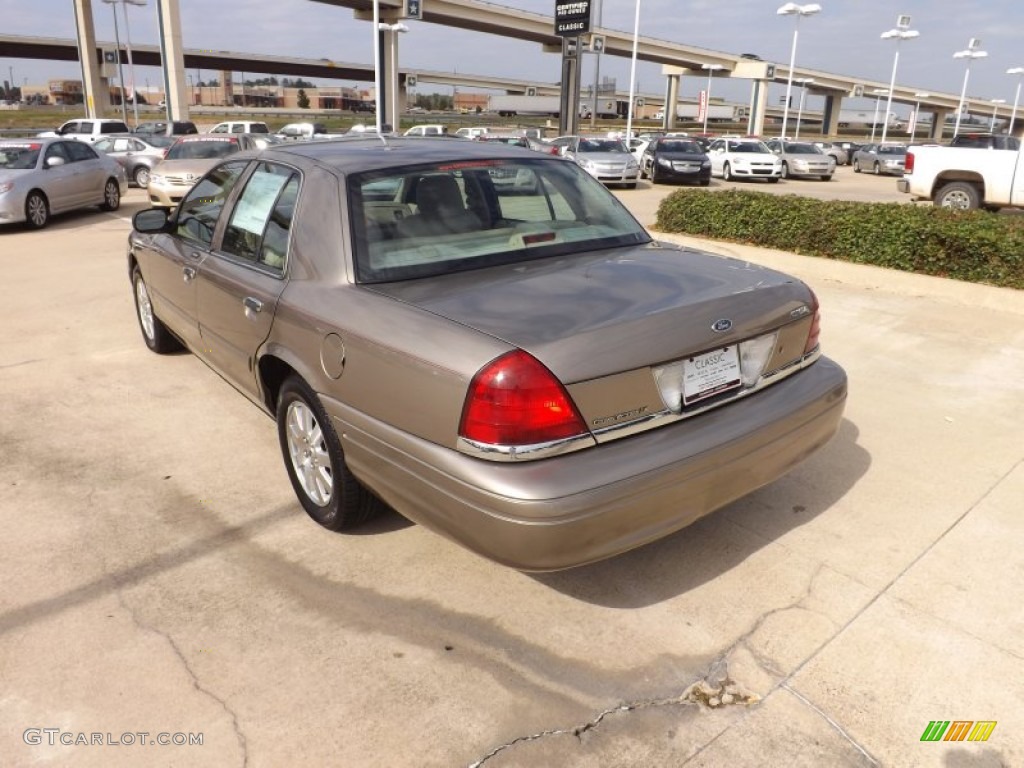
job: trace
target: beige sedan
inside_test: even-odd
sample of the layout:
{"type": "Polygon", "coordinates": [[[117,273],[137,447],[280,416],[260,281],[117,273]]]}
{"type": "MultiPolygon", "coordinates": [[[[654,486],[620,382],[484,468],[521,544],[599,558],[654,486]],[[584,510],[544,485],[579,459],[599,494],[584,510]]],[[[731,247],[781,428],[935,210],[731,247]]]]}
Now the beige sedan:
{"type": "Polygon", "coordinates": [[[147,190],[152,207],[170,208],[177,205],[194,184],[200,178],[223,158],[240,151],[259,148],[254,139],[244,134],[193,134],[180,137],[167,151],[163,160],[155,165],[149,175],[147,190]]]}
{"type": "Polygon", "coordinates": [[[496,143],[378,138],[292,144],[224,159],[188,193],[175,211],[149,210],[136,214],[127,263],[143,339],[155,353],[185,346],[276,420],[284,465],[301,506],[318,523],[332,530],[350,529],[375,513],[380,502],[487,557],[523,570],[554,570],[596,561],[660,538],[782,475],[827,442],[838,429],[846,397],[846,374],[820,352],[818,300],[805,284],[776,271],[654,241],[612,194],[576,164],[496,143]]]}

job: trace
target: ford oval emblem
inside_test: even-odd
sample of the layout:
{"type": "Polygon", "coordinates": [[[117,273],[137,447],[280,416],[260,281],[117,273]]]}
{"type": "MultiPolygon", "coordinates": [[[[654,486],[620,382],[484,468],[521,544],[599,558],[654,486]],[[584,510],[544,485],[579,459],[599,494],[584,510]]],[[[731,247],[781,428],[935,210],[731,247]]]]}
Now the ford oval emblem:
{"type": "Polygon", "coordinates": [[[714,322],[711,327],[714,332],[719,333],[731,330],[733,325],[731,320],[723,318],[714,322]]]}

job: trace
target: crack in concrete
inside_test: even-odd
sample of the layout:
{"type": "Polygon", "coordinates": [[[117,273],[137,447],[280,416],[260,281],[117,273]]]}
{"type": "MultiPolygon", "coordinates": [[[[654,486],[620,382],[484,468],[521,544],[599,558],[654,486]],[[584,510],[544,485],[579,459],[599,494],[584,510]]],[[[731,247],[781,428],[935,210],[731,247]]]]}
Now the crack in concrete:
{"type": "MultiPolygon", "coordinates": [[[[609,716],[619,713],[627,713],[635,710],[674,705],[687,705],[693,702],[686,700],[686,691],[679,696],[657,699],[635,701],[621,704],[615,707],[600,712],[595,718],[582,724],[569,728],[553,729],[519,737],[495,748],[478,760],[470,764],[467,768],[478,768],[501,752],[518,744],[525,743],[552,736],[569,735],[581,740],[584,733],[595,729],[609,716]]],[[[688,686],[687,691],[692,687],[688,686]]]]}
{"type": "Polygon", "coordinates": [[[729,677],[727,662],[721,660],[712,664],[706,676],[688,685],[684,691],[677,696],[632,701],[604,710],[592,719],[582,724],[569,728],[552,729],[516,738],[495,748],[478,760],[470,764],[467,768],[478,768],[501,752],[517,745],[553,736],[570,735],[581,741],[583,734],[596,729],[610,715],[666,706],[700,706],[712,709],[741,704],[748,705],[761,700],[758,695],[744,688],[729,677]]]}
{"type": "Polygon", "coordinates": [[[784,682],[779,686],[788,692],[823,719],[838,733],[848,742],[853,746],[874,766],[878,766],[881,764],[860,744],[835,720],[805,696],[789,686],[788,682],[784,682]]]}
{"type": "Polygon", "coordinates": [[[201,684],[198,677],[178,645],[170,635],[154,626],[147,624],[140,620],[135,609],[130,606],[126,601],[119,584],[114,591],[120,604],[129,615],[133,623],[141,630],[151,632],[163,638],[167,643],[188,675],[194,690],[208,697],[217,703],[231,719],[233,729],[242,753],[242,764],[243,768],[248,765],[248,750],[247,741],[239,723],[237,715],[227,702],[212,691],[201,684]]]}

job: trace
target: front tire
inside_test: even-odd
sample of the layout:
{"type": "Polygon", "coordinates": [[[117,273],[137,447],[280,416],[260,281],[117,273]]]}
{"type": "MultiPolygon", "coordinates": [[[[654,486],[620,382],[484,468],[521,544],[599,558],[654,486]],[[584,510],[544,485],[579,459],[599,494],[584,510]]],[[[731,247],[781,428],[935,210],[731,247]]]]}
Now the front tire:
{"type": "Polygon", "coordinates": [[[853,169],[855,173],[861,173],[861,168],[858,160],[854,160],[852,164],[853,165],[853,169]]]}
{"type": "Polygon", "coordinates": [[[337,434],[319,399],[304,380],[293,375],[283,383],[278,399],[277,416],[279,440],[287,472],[299,501],[309,516],[327,530],[338,531],[353,527],[367,520],[379,511],[381,504],[354,476],[347,467],[337,434]]]}
{"type": "Polygon", "coordinates": [[[881,173],[880,164],[876,161],[873,165],[873,171],[874,175],[880,175],[881,173]]]}
{"type": "Polygon", "coordinates": [[[727,161],[723,166],[723,177],[722,175],[724,181],[730,181],[734,179],[731,173],[730,165],[727,161]]]}
{"type": "Polygon", "coordinates": [[[789,179],[789,173],[788,164],[784,162],[781,169],[781,179],[789,179]]]}
{"type": "Polygon", "coordinates": [[[822,177],[821,175],[821,180],[825,182],[828,182],[832,180],[832,175],[823,175],[822,177]]]}
{"type": "Polygon", "coordinates": [[[116,180],[112,179],[108,179],[105,185],[104,190],[103,202],[100,205],[100,209],[104,211],[116,211],[120,206],[120,189],[116,180]]]}
{"type": "Polygon", "coordinates": [[[652,164],[649,175],[652,184],[656,185],[660,183],[658,176],[657,170],[656,166],[652,164]]]}
{"type": "Polygon", "coordinates": [[[138,187],[144,189],[148,187],[150,176],[150,171],[148,167],[144,166],[138,166],[133,172],[133,180],[138,187]]]}
{"type": "Polygon", "coordinates": [[[977,187],[972,184],[958,181],[945,184],[936,194],[934,202],[935,206],[957,210],[972,210],[981,207],[981,195],[977,187]]]}
{"type": "Polygon", "coordinates": [[[25,208],[26,225],[31,229],[43,229],[47,224],[50,217],[50,212],[47,199],[40,191],[31,191],[26,199],[25,208]]]}
{"type": "Polygon", "coordinates": [[[166,354],[180,350],[182,346],[155,314],[146,284],[137,265],[132,270],[132,281],[137,317],[144,340],[149,349],[158,354],[166,354]]]}

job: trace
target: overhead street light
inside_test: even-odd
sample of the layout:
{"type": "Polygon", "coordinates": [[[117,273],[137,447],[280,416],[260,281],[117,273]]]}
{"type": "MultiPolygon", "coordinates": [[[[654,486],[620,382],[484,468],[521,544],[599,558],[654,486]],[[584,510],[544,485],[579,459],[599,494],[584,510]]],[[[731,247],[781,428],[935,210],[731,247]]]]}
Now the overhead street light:
{"type": "Polygon", "coordinates": [[[916,124],[919,118],[921,99],[930,97],[931,94],[927,92],[915,92],[915,100],[916,98],[914,114],[913,114],[909,143],[913,143],[916,130],[916,124]]]}
{"type": "Polygon", "coordinates": [[[919,32],[909,29],[910,21],[910,15],[900,15],[897,21],[897,27],[881,34],[881,39],[896,39],[896,49],[890,82],[886,108],[885,118],[881,140],[884,144],[886,140],[890,114],[892,105],[892,93],[894,88],[899,58],[899,45],[902,40],[912,39],[919,36],[919,32]]]}
{"type": "MultiPolygon", "coordinates": [[[[393,124],[393,129],[398,131],[400,118],[399,113],[398,72],[397,34],[406,33],[410,30],[406,24],[399,22],[393,24],[378,22],[378,29],[392,33],[393,37],[391,46],[392,58],[392,83],[393,87],[388,89],[391,96],[391,107],[389,111],[393,124]]],[[[379,134],[382,127],[381,118],[378,111],[377,121],[379,134]]]]}
{"type": "MultiPolygon", "coordinates": [[[[873,143],[875,139],[875,133],[877,124],[877,120],[880,106],[880,100],[883,95],[892,93],[886,89],[873,89],[872,93],[875,94],[876,100],[873,120],[872,123],[871,142],[873,143]]],[[[888,119],[888,115],[886,115],[886,122],[888,119]]]]}
{"type": "MultiPolygon", "coordinates": [[[[129,86],[132,101],[135,126],[137,127],[139,122],[137,97],[134,76],[134,70],[130,34],[130,26],[127,8],[130,5],[143,8],[146,4],[146,0],[103,0],[104,3],[115,5],[118,3],[122,4],[126,31],[126,46],[129,69],[129,74],[130,82],[129,86]]],[[[165,93],[165,99],[168,103],[168,109],[170,108],[169,99],[165,93]]],[[[115,28],[116,26],[116,7],[115,10],[115,28]]],[[[119,65],[120,63],[120,53],[118,53],[119,65]]],[[[122,93],[124,84],[122,77],[122,93]]]]}
{"type": "Polygon", "coordinates": [[[958,135],[965,99],[967,86],[969,78],[971,60],[988,57],[988,52],[978,49],[981,43],[980,39],[972,38],[969,42],[968,48],[957,52],[953,54],[953,58],[958,59],[967,59],[967,64],[963,84],[958,105],[957,114],[954,131],[954,137],[958,135]]]}
{"type": "Polygon", "coordinates": [[[703,69],[708,71],[708,77],[707,86],[705,94],[705,101],[703,125],[703,133],[707,134],[708,118],[710,109],[711,89],[711,82],[714,72],[724,69],[725,67],[719,64],[705,64],[701,64],[703,69]]]}
{"type": "Polygon", "coordinates": [[[627,116],[626,137],[626,145],[629,146],[629,142],[632,137],[632,125],[635,103],[636,69],[638,46],[640,12],[641,0],[636,0],[635,7],[635,19],[631,62],[629,100],[627,116]]]}
{"type": "Polygon", "coordinates": [[[798,114],[796,122],[795,139],[798,140],[802,121],[802,114],[804,106],[804,102],[807,91],[807,86],[814,82],[814,78],[797,78],[795,81],[802,87],[799,103],[798,114]]]}
{"type": "Polygon", "coordinates": [[[1006,74],[1018,76],[1018,82],[1009,126],[1007,132],[1008,135],[1012,135],[1014,127],[1016,114],[1021,90],[1021,82],[1024,77],[1024,67],[1015,67],[1006,70],[1006,74]]]}
{"type": "Polygon", "coordinates": [[[800,19],[805,16],[809,16],[821,12],[822,6],[816,3],[801,5],[789,1],[777,9],[777,15],[795,16],[795,23],[787,81],[784,108],[784,112],[781,136],[785,139],[790,102],[797,45],[800,19]]]}
{"type": "Polygon", "coordinates": [[[998,106],[1006,103],[1006,99],[991,99],[990,101],[993,105],[993,111],[990,126],[990,132],[994,132],[996,119],[997,118],[998,106]]]}

